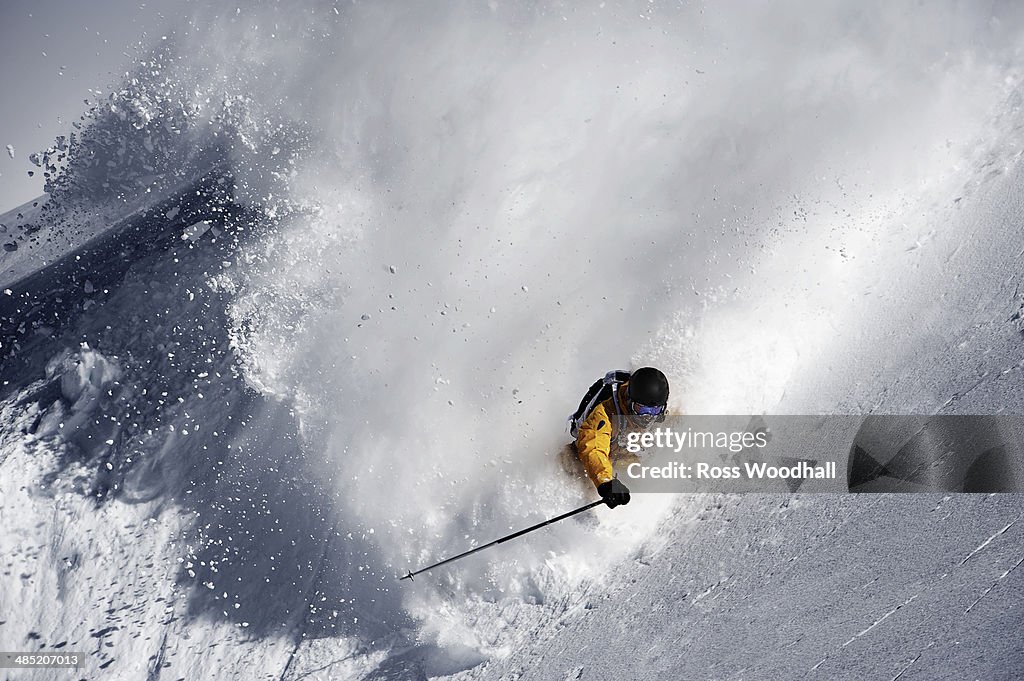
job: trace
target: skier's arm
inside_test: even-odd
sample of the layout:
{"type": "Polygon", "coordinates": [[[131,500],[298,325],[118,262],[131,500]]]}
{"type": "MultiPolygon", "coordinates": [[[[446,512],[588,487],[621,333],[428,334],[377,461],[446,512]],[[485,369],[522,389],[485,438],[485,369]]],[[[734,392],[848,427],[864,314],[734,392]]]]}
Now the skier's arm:
{"type": "Polygon", "coordinates": [[[610,455],[612,428],[611,422],[603,403],[597,406],[579,428],[576,444],[577,454],[592,482],[597,486],[612,479],[614,475],[610,455]]]}

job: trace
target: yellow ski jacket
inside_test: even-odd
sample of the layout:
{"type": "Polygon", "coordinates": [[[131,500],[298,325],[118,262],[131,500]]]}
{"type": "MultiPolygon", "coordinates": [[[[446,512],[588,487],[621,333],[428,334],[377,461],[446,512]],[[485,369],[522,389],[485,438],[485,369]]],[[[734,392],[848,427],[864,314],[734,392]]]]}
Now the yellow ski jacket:
{"type": "Polygon", "coordinates": [[[577,455],[592,482],[597,486],[612,479],[614,475],[612,460],[624,456],[632,456],[617,442],[622,419],[618,418],[613,396],[598,404],[579,428],[576,440],[577,455]]]}

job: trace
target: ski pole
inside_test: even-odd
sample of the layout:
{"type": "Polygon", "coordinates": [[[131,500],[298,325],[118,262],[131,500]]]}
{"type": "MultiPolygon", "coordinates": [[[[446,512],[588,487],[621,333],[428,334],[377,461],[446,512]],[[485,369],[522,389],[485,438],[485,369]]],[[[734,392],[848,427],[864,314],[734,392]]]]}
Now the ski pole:
{"type": "Polygon", "coordinates": [[[411,579],[416,575],[467,556],[493,546],[515,538],[585,511],[604,503],[604,500],[597,500],[581,507],[501,538],[491,542],[415,571],[411,571],[406,575],[399,580],[411,579]]]}

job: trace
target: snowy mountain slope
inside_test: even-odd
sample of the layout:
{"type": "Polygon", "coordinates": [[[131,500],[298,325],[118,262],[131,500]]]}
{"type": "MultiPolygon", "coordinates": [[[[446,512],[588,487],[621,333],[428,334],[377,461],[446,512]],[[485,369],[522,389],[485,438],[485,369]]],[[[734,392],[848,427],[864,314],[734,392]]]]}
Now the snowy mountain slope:
{"type": "MultiPolygon", "coordinates": [[[[711,495],[679,499],[662,536],[613,568],[605,588],[588,594],[584,606],[570,617],[554,616],[522,639],[532,641],[501,661],[493,661],[455,678],[551,679],[940,678],[1016,679],[1024,662],[1021,538],[1024,501],[1020,494],[943,496],[711,495]]],[[[949,203],[922,214],[920,228],[932,234],[927,244],[892,251],[886,263],[892,289],[880,292],[886,302],[872,304],[872,324],[836,344],[836,354],[818,362],[803,380],[790,384],[780,409],[794,413],[829,402],[865,406],[878,413],[1023,413],[1020,386],[1022,334],[1018,316],[1024,243],[1019,220],[1024,172],[1012,151],[998,172],[978,172],[949,203]],[[888,342],[892,351],[881,363],[862,358],[888,342]]],[[[821,456],[812,448],[793,456],[821,456]]],[[[856,306],[845,308],[857,323],[856,306]]]]}
{"type": "MultiPolygon", "coordinates": [[[[25,645],[37,637],[54,646],[57,637],[96,654],[86,672],[97,676],[104,663],[117,664],[116,677],[140,676],[175,658],[180,641],[166,632],[183,619],[200,618],[211,608],[233,611],[234,626],[227,625],[228,634],[253,627],[261,632],[302,611],[305,602],[290,601],[278,592],[302,593],[301,565],[278,577],[268,561],[287,560],[307,547],[295,539],[325,532],[309,525],[309,507],[279,478],[270,490],[247,484],[249,466],[279,466],[289,456],[290,421],[280,408],[266,407],[231,376],[233,361],[216,292],[202,286],[201,273],[221,270],[232,249],[232,215],[221,193],[204,192],[202,180],[186,194],[201,197],[202,215],[191,215],[196,204],[174,202],[125,225],[109,238],[83,247],[28,281],[13,283],[15,305],[52,302],[59,307],[35,306],[24,319],[29,330],[4,368],[5,381],[27,384],[6,401],[3,517],[8,556],[21,558],[17,574],[7,570],[3,612],[15,613],[4,624],[13,645],[25,645]],[[182,582],[213,584],[212,577],[230,573],[217,559],[227,531],[259,539],[247,551],[241,538],[232,543],[232,553],[256,564],[246,574],[270,573],[259,581],[273,606],[240,597],[242,586],[233,588],[235,602],[246,601],[246,609],[225,604],[225,596],[181,589],[182,582]],[[274,514],[274,528],[246,529],[229,520],[240,511],[240,490],[247,489],[246,502],[266,512],[286,505],[290,512],[274,514]],[[182,240],[183,218],[212,216],[218,218],[214,226],[194,240],[182,240]],[[139,649],[149,652],[115,660],[108,649],[139,649]],[[56,315],[57,319],[43,335],[32,322],[56,315]],[[229,439],[239,451],[232,461],[218,443],[229,439]],[[57,513],[45,532],[32,519],[57,513]],[[266,431],[240,425],[257,414],[266,431]],[[55,301],[35,280],[60,287],[55,301]],[[94,288],[81,285],[82,264],[94,288]],[[275,532],[289,532],[275,551],[275,532]],[[75,625],[67,622],[67,612],[81,613],[75,625]],[[204,514],[211,518],[206,528],[196,519],[204,514]],[[45,376],[27,378],[45,366],[45,376]]],[[[308,553],[319,556],[322,535],[308,553]]],[[[205,650],[194,630],[188,638],[205,650]]]]}
{"type": "MultiPolygon", "coordinates": [[[[688,650],[713,679],[887,672],[923,652],[902,678],[1013,664],[1015,639],[983,637],[1020,618],[1013,567],[1019,497],[643,497],[620,509],[602,509],[401,584],[398,574],[593,499],[593,489],[564,477],[553,456],[566,441],[562,420],[597,372],[629,363],[656,363],[671,374],[674,405],[695,412],[1019,412],[1020,133],[1018,17],[951,3],[913,12],[885,6],[861,10],[783,5],[761,13],[624,3],[588,9],[420,4],[344,8],[304,4],[201,11],[96,110],[67,164],[54,170],[52,203],[72,224],[42,225],[79,236],[12,272],[3,304],[3,400],[0,404],[0,648],[74,648],[90,654],[83,678],[375,679],[693,675],[688,650]],[[944,657],[952,640],[970,641],[981,661],[944,657]],[[213,164],[225,173],[185,186],[213,164]],[[769,649],[794,640],[792,657],[769,649]],[[854,655],[871,643],[886,654],[854,655]],[[827,592],[840,606],[817,608],[827,592]]],[[[50,673],[10,671],[9,679],[51,679],[50,673]]]]}
{"type": "Polygon", "coordinates": [[[580,617],[550,622],[512,655],[457,678],[516,679],[633,679],[861,678],[1015,679],[1024,660],[1019,624],[1024,610],[1019,594],[1022,506],[1018,496],[779,496],[695,497],[682,503],[666,528],[665,548],[619,567],[606,590],[589,595],[580,617]]]}
{"type": "MultiPolygon", "coordinates": [[[[229,178],[215,171],[174,192],[161,201],[152,196],[146,208],[122,207],[125,217],[110,218],[110,224],[104,224],[99,216],[87,218],[87,225],[71,230],[65,229],[73,222],[66,216],[56,217],[49,227],[61,227],[60,233],[74,232],[83,243],[61,249],[52,235],[38,237],[14,252],[26,254],[26,258],[17,262],[4,261],[7,278],[4,298],[0,299],[0,331],[6,341],[1,351],[5,358],[4,373],[7,380],[17,378],[11,373],[17,364],[32,364],[31,338],[50,335],[67,325],[119,284],[130,266],[150,254],[167,250],[177,240],[189,240],[216,223],[218,231],[245,219],[229,200],[231,189],[229,178]],[[30,274],[17,276],[26,259],[37,259],[39,263],[30,274]]],[[[23,213],[18,209],[0,219],[23,213]]],[[[35,203],[45,205],[45,198],[35,203]]]]}
{"type": "MultiPolygon", "coordinates": [[[[172,187],[162,188],[156,183],[142,189],[129,200],[116,200],[109,203],[67,200],[62,203],[44,195],[0,216],[6,241],[4,249],[0,254],[0,284],[6,286],[40,272],[66,256],[80,250],[87,244],[96,249],[95,241],[113,238],[127,224],[139,225],[141,219],[158,211],[156,204],[170,196],[175,197],[173,203],[187,202],[189,197],[181,195],[192,187],[198,178],[208,175],[223,182],[224,171],[209,167],[205,172],[199,172],[172,187]]],[[[209,193],[214,187],[199,189],[209,193]]],[[[164,207],[166,211],[173,210],[173,206],[164,207]]]]}
{"type": "MultiPolygon", "coordinates": [[[[1023,616],[1020,527],[1024,506],[1020,495],[860,496],[807,495],[792,497],[747,495],[693,497],[679,501],[657,547],[616,566],[605,589],[591,594],[575,617],[556,617],[525,637],[538,642],[457,678],[575,679],[912,678],[1017,679],[1024,657],[1019,624],[1023,616]]],[[[964,413],[1019,413],[1020,329],[1010,312],[1019,304],[1020,262],[1019,201],[1022,173],[1014,164],[1007,175],[966,199],[945,228],[972,239],[932,242],[934,270],[917,261],[914,281],[901,286],[900,316],[877,315],[880,327],[868,331],[879,338],[904,338],[893,347],[908,352],[871,375],[854,371],[864,364],[838,354],[825,364],[829,379],[808,385],[788,397],[795,404],[830,398],[814,389],[853,390],[875,395],[875,410],[892,413],[902,409],[964,413]],[[965,354],[972,358],[969,372],[962,365],[965,354]],[[921,326],[906,324],[909,312],[921,326]],[[967,308],[970,317],[951,313],[967,308]]]]}

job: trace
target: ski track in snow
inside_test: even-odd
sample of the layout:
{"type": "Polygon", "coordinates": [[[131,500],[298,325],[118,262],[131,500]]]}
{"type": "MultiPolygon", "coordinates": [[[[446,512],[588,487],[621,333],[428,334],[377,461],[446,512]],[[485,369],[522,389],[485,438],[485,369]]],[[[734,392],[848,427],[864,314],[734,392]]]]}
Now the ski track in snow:
{"type": "Polygon", "coordinates": [[[896,606],[887,612],[868,627],[859,632],[852,638],[842,645],[843,648],[854,642],[872,630],[902,608],[908,605],[918,597],[914,595],[902,603],[896,606]]]}
{"type": "Polygon", "coordinates": [[[1022,557],[1008,569],[999,576],[995,582],[984,590],[981,594],[964,612],[965,615],[969,614],[972,609],[980,603],[982,599],[986,597],[1001,581],[1007,577],[1024,561],[1024,557],[1022,557]]]}
{"type": "Polygon", "coordinates": [[[1015,524],[1016,520],[1009,523],[997,532],[988,538],[977,547],[961,561],[961,565],[965,564],[970,559],[986,547],[995,539],[1006,532],[1008,530],[1015,524]]]}

